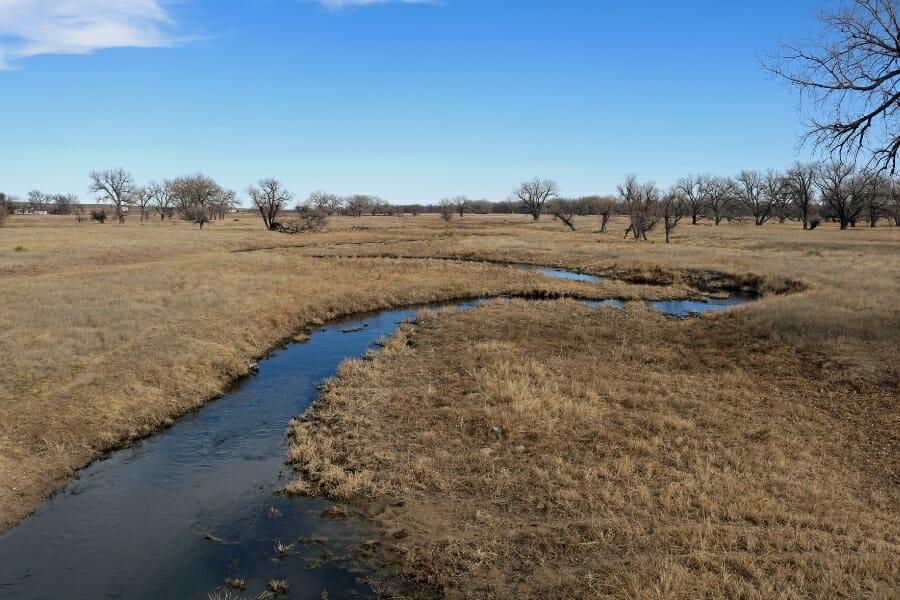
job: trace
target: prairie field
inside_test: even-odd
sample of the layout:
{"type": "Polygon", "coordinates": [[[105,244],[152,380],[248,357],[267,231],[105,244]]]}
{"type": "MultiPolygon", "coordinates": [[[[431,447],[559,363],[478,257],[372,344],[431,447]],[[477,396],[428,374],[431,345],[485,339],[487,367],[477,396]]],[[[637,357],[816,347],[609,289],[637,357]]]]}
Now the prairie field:
{"type": "Polygon", "coordinates": [[[678,226],[671,244],[623,240],[625,221],[613,220],[609,233],[599,233],[599,219],[578,217],[576,233],[546,215],[539,223],[520,215],[469,215],[446,222],[434,216],[334,218],[324,232],[290,236],[266,231],[257,217],[241,213],[202,229],[181,221],[80,224],[63,217],[10,217],[0,232],[0,528],[13,526],[83,466],[112,449],[155,431],[222,393],[270,350],[330,319],[365,311],[452,299],[508,295],[522,298],[459,312],[426,312],[362,360],[346,362],[308,414],[293,423],[290,459],[299,473],[290,491],[325,496],[360,507],[378,524],[395,553],[397,578],[450,597],[896,597],[900,592],[900,463],[897,443],[900,378],[900,229],[884,227],[840,231],[829,223],[806,233],[796,224],[678,226]],[[742,288],[760,299],[724,313],[678,320],[629,301],[624,309],[586,306],[571,299],[671,299],[717,295],[742,288]],[[510,263],[553,266],[605,277],[600,284],[563,280],[511,268],[510,263]]]}

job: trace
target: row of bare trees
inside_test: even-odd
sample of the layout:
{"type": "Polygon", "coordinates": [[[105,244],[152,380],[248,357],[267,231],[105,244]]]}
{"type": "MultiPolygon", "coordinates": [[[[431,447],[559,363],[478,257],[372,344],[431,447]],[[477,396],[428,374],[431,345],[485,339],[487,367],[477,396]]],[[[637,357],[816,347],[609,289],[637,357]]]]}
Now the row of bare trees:
{"type": "Polygon", "coordinates": [[[881,172],[857,169],[852,165],[834,162],[830,163],[798,163],[786,171],[743,171],[732,179],[708,175],[690,176],[679,180],[668,193],[684,204],[694,225],[704,218],[712,219],[717,225],[724,220],[750,220],[758,226],[772,220],[782,223],[788,220],[798,220],[804,229],[814,228],[822,219],[838,222],[842,230],[854,226],[861,221],[874,228],[882,218],[900,226],[900,181],[881,172]]]}
{"type": "Polygon", "coordinates": [[[119,223],[124,222],[131,206],[139,209],[141,222],[147,219],[152,212],[156,212],[160,219],[172,218],[177,215],[183,219],[198,224],[201,228],[213,219],[224,219],[226,214],[238,205],[235,193],[221,186],[211,178],[201,173],[164,180],[151,182],[143,186],[137,185],[132,174],[121,168],[90,172],[90,190],[100,202],[107,203],[113,207],[119,223]]]}
{"type": "Polygon", "coordinates": [[[556,198],[553,182],[531,181],[517,189],[515,195],[522,200],[523,207],[537,221],[543,211],[549,213],[574,231],[576,216],[600,215],[602,232],[606,232],[610,217],[614,214],[627,215],[629,222],[625,235],[636,240],[646,240],[649,232],[661,227],[668,242],[676,226],[684,219],[695,225],[706,219],[718,225],[724,222],[750,222],[760,227],[768,222],[798,221],[804,230],[813,229],[824,220],[833,221],[843,230],[863,222],[874,228],[882,219],[895,226],[900,226],[900,178],[869,170],[857,170],[853,165],[834,163],[798,163],[786,171],[769,170],[765,172],[746,170],[733,177],[724,177],[707,174],[690,176],[680,179],[667,190],[661,190],[652,182],[640,182],[635,175],[627,175],[616,196],[588,196],[576,199],[556,198]]]}

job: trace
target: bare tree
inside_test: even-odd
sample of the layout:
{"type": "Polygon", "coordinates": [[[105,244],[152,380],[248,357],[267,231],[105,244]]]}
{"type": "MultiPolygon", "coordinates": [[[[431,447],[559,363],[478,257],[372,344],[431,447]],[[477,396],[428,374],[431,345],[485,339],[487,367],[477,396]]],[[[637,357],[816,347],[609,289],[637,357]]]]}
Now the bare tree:
{"type": "Polygon", "coordinates": [[[233,190],[227,189],[220,189],[218,193],[214,195],[210,202],[210,214],[220,220],[224,220],[228,212],[232,211],[238,206],[237,195],[233,190]]]}
{"type": "Polygon", "coordinates": [[[29,191],[27,197],[27,201],[30,208],[35,211],[44,211],[48,209],[48,206],[51,201],[51,196],[33,188],[33,190],[29,191]]]}
{"type": "Polygon", "coordinates": [[[210,222],[210,213],[207,205],[195,204],[191,204],[180,208],[180,212],[182,219],[199,225],[199,229],[202,231],[204,225],[210,222]]]}
{"type": "Polygon", "coordinates": [[[707,208],[712,216],[714,220],[715,225],[719,225],[723,219],[728,219],[732,217],[736,196],[736,191],[735,184],[732,179],[707,175],[703,177],[703,183],[705,190],[707,208]]]}
{"type": "Polygon", "coordinates": [[[601,218],[601,226],[600,233],[606,233],[609,220],[613,214],[615,214],[617,203],[614,197],[608,196],[602,196],[597,203],[596,209],[601,218]]]}
{"type": "Polygon", "coordinates": [[[688,212],[691,218],[691,224],[695,225],[706,216],[705,213],[708,201],[706,183],[712,178],[709,176],[697,176],[689,175],[688,177],[681,179],[676,182],[674,192],[678,195],[681,202],[688,212]]]}
{"type": "Polygon", "coordinates": [[[680,186],[676,184],[673,189],[663,196],[658,211],[661,216],[664,226],[666,243],[670,243],[670,236],[680,221],[685,215],[691,213],[691,206],[689,200],[686,199],[680,186]]]}
{"type": "Polygon", "coordinates": [[[15,197],[5,194],[7,193],[0,192],[0,206],[5,212],[5,214],[11,214],[15,212],[17,199],[15,197]]]}
{"type": "Polygon", "coordinates": [[[478,199],[476,200],[469,200],[466,208],[470,213],[479,214],[489,214],[491,211],[491,202],[485,199],[478,199]]]}
{"type": "Polygon", "coordinates": [[[869,166],[896,172],[897,153],[900,148],[900,24],[897,0],[845,0],[834,11],[823,11],[818,15],[825,31],[813,41],[782,44],[780,53],[770,59],[765,65],[768,70],[800,89],[801,98],[807,96],[812,109],[809,119],[809,129],[804,139],[830,153],[835,162],[855,162],[861,153],[867,156],[869,166]]]}
{"type": "Polygon", "coordinates": [[[247,193],[262,216],[265,226],[269,230],[276,229],[276,219],[280,211],[293,199],[294,195],[283,187],[279,181],[273,178],[267,178],[259,181],[256,185],[248,188],[247,193]]]}
{"type": "Polygon", "coordinates": [[[470,202],[468,198],[463,195],[453,197],[452,202],[455,210],[459,217],[463,218],[465,213],[470,209],[470,202]]]}
{"type": "Polygon", "coordinates": [[[798,162],[787,172],[786,181],[787,192],[791,201],[797,210],[804,230],[808,229],[815,201],[815,189],[821,166],[815,163],[803,164],[798,162]]]}
{"type": "Polygon", "coordinates": [[[333,215],[341,209],[341,200],[337,195],[321,191],[313,191],[308,197],[305,204],[310,208],[326,212],[329,215],[333,215]]]}
{"type": "Polygon", "coordinates": [[[853,176],[855,171],[853,165],[848,165],[837,162],[833,162],[821,169],[817,184],[821,193],[823,202],[839,222],[841,231],[847,229],[849,225],[856,223],[863,207],[860,197],[854,192],[859,190],[854,184],[853,176]]]}
{"type": "Polygon", "coordinates": [[[167,217],[171,219],[174,212],[174,198],[173,196],[171,182],[167,180],[159,182],[153,182],[147,186],[150,192],[153,205],[159,216],[162,221],[167,217]]]}
{"type": "Polygon", "coordinates": [[[198,173],[194,175],[178,177],[170,182],[170,188],[172,196],[180,214],[183,219],[198,224],[202,230],[204,224],[210,222],[210,204],[223,190],[214,180],[207,176],[198,173]]]}
{"type": "Polygon", "coordinates": [[[1,227],[4,223],[6,219],[8,214],[8,210],[6,204],[1,202],[0,203],[0,225],[1,227]]]}
{"type": "Polygon", "coordinates": [[[874,172],[864,171],[855,175],[853,185],[854,191],[859,197],[859,201],[862,205],[862,215],[871,228],[876,227],[879,220],[887,215],[886,207],[889,195],[889,179],[874,172]]]}
{"type": "Polygon", "coordinates": [[[887,211],[889,215],[893,220],[895,226],[900,227],[900,184],[896,177],[891,177],[887,189],[887,211]]]}
{"type": "Polygon", "coordinates": [[[126,207],[134,187],[134,181],[130,173],[120,167],[117,168],[91,172],[89,176],[91,180],[90,191],[99,195],[101,201],[107,201],[115,207],[118,221],[124,223],[127,210],[126,207]]]}
{"type": "Polygon", "coordinates": [[[549,212],[553,215],[555,220],[559,220],[572,231],[577,231],[574,223],[574,219],[577,212],[575,201],[568,199],[559,198],[552,201],[547,205],[549,212]]]}
{"type": "Polygon", "coordinates": [[[543,180],[536,178],[533,180],[521,183],[513,192],[514,196],[524,204],[534,221],[538,221],[543,211],[544,206],[547,201],[558,196],[558,189],[556,184],[550,180],[543,180]]]}
{"type": "Polygon", "coordinates": [[[601,233],[606,233],[609,220],[615,212],[617,204],[616,198],[612,196],[605,196],[593,195],[579,198],[576,202],[578,215],[599,215],[601,218],[601,233]]]}
{"type": "Polygon", "coordinates": [[[138,186],[134,188],[129,196],[129,203],[140,207],[140,221],[143,222],[148,208],[153,198],[152,191],[149,186],[138,186]]]}
{"type": "Polygon", "coordinates": [[[442,219],[449,223],[452,219],[456,209],[454,202],[449,199],[445,198],[440,200],[438,207],[439,213],[442,219]]]}
{"type": "Polygon", "coordinates": [[[771,216],[772,207],[771,200],[764,192],[764,178],[759,171],[744,170],[736,178],[739,200],[746,211],[753,215],[755,224],[759,226],[763,225],[771,216]]]}
{"type": "Polygon", "coordinates": [[[49,197],[53,205],[51,210],[53,214],[60,215],[68,215],[75,214],[79,205],[79,200],[76,194],[68,193],[70,194],[54,194],[49,197]]]}
{"type": "Polygon", "coordinates": [[[361,217],[363,213],[369,210],[372,204],[372,200],[369,196],[360,194],[349,196],[344,203],[346,213],[353,217],[361,217]]]}
{"type": "Polygon", "coordinates": [[[647,233],[655,227],[661,217],[658,209],[659,197],[659,191],[655,184],[651,182],[642,184],[638,182],[635,175],[629,173],[626,177],[624,184],[618,186],[618,190],[630,220],[629,226],[625,232],[625,237],[631,234],[635,240],[647,239],[647,233]]]}
{"type": "Polygon", "coordinates": [[[779,223],[784,223],[791,214],[792,209],[791,197],[786,175],[773,169],[768,169],[763,181],[763,197],[767,199],[771,207],[771,217],[777,219],[779,223]]]}
{"type": "Polygon", "coordinates": [[[328,222],[328,214],[325,209],[306,205],[300,205],[295,208],[294,216],[283,222],[275,222],[272,229],[285,233],[293,234],[302,233],[319,232],[325,228],[328,222]]]}

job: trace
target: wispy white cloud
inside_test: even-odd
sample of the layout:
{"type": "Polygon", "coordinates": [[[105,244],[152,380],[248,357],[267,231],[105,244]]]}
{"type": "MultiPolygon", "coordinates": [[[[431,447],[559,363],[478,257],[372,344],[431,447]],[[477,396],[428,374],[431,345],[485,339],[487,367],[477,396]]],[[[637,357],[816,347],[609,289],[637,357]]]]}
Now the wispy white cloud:
{"type": "Polygon", "coordinates": [[[337,9],[376,5],[381,4],[395,3],[408,4],[429,4],[434,5],[443,3],[441,0],[313,0],[322,6],[331,9],[337,9]]]}
{"type": "Polygon", "coordinates": [[[160,0],[0,0],[0,69],[12,68],[17,60],[43,54],[85,54],[105,48],[138,47],[142,48],[167,47],[178,43],[171,33],[175,24],[160,0]]]}

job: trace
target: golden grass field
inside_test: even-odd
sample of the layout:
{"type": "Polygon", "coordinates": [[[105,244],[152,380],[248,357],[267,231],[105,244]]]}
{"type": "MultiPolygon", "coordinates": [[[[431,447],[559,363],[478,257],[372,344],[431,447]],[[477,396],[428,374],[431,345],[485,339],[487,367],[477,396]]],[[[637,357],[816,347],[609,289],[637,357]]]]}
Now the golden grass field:
{"type": "Polygon", "coordinates": [[[469,216],[446,223],[433,216],[339,218],[323,233],[291,237],[264,231],[258,219],[244,214],[199,231],[188,223],[79,224],[60,217],[10,217],[0,232],[0,527],[13,525],[80,466],[135,437],[145,435],[219,394],[279,342],[336,316],[414,303],[496,294],[676,299],[721,285],[750,287],[763,293],[762,300],[721,315],[677,322],[631,303],[627,310],[588,308],[572,301],[497,304],[458,314],[424,315],[421,323],[389,340],[383,353],[344,365],[306,421],[295,423],[291,456],[304,478],[293,488],[365,505],[401,554],[400,574],[415,573],[449,596],[772,597],[896,597],[900,591],[900,470],[897,456],[900,306],[900,230],[885,227],[841,232],[828,225],[806,233],[796,225],[680,225],[671,244],[624,241],[618,220],[607,234],[598,234],[599,219],[579,218],[575,234],[548,218],[536,224],[521,216],[469,216]],[[620,278],[597,285],[557,280],[504,267],[503,262],[543,264],[620,278]]]}

